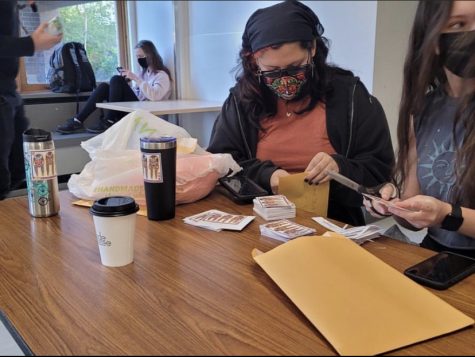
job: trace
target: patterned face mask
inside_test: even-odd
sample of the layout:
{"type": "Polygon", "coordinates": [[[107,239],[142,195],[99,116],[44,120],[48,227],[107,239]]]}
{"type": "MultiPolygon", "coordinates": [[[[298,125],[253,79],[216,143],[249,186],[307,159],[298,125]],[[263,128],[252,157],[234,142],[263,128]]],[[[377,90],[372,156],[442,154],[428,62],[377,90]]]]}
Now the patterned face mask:
{"type": "Polygon", "coordinates": [[[281,98],[285,100],[293,100],[300,92],[302,87],[307,81],[307,74],[311,69],[313,77],[313,64],[305,64],[305,65],[269,71],[264,71],[258,70],[259,81],[261,77],[268,88],[281,98]]]}

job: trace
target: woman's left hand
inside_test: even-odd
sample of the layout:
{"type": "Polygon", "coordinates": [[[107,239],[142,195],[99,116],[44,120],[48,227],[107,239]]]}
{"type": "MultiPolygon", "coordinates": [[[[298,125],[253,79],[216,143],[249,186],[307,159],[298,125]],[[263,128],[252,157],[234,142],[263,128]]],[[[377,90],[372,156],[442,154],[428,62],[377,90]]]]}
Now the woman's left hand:
{"type": "Polygon", "coordinates": [[[328,171],[332,171],[339,172],[339,168],[335,160],[328,154],[323,152],[318,152],[312,159],[308,165],[305,171],[307,175],[305,179],[310,183],[315,184],[323,183],[330,180],[329,176],[325,173],[328,171]]]}
{"type": "Polygon", "coordinates": [[[419,229],[441,225],[442,220],[451,212],[451,205],[447,203],[430,196],[418,195],[402,201],[395,202],[393,207],[389,207],[388,211],[408,221],[410,224],[419,229]],[[398,207],[405,209],[405,210],[398,209],[398,207]]]}
{"type": "Polygon", "coordinates": [[[122,75],[131,80],[136,81],[140,78],[133,72],[129,70],[124,70],[123,72],[122,70],[122,75]]]}

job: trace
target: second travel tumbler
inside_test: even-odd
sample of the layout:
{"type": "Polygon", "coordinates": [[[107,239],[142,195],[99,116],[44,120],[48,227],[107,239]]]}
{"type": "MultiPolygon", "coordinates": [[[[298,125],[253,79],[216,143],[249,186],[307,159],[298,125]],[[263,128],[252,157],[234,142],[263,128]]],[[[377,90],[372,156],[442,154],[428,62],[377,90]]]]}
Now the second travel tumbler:
{"type": "Polygon", "coordinates": [[[177,150],[175,137],[165,136],[160,137],[142,137],[140,140],[140,145],[142,156],[142,162],[147,211],[147,217],[151,220],[167,220],[175,217],[176,163],[176,154],[177,150]]]}
{"type": "Polygon", "coordinates": [[[58,182],[55,155],[55,147],[52,138],[52,134],[48,131],[30,128],[23,133],[23,144],[25,163],[26,180],[28,193],[29,209],[31,216],[36,217],[47,217],[55,215],[59,212],[60,206],[58,182]]]}

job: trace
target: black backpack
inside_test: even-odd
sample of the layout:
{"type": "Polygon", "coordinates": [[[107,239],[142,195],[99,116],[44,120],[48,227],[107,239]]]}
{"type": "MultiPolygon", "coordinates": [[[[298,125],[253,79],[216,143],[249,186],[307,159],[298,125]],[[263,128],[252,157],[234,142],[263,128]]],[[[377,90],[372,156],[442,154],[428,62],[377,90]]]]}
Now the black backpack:
{"type": "Polygon", "coordinates": [[[64,93],[74,93],[78,96],[79,92],[93,91],[96,87],[96,81],[93,69],[87,57],[86,51],[81,43],[77,42],[67,42],[55,49],[49,59],[50,67],[47,77],[49,87],[53,92],[64,93]]]}
{"type": "Polygon", "coordinates": [[[75,42],[68,42],[55,49],[49,59],[50,67],[47,77],[50,89],[54,92],[63,93],[74,93],[88,91],[92,91],[96,86],[96,81],[93,69],[87,57],[86,51],[81,43],[75,42]]]}

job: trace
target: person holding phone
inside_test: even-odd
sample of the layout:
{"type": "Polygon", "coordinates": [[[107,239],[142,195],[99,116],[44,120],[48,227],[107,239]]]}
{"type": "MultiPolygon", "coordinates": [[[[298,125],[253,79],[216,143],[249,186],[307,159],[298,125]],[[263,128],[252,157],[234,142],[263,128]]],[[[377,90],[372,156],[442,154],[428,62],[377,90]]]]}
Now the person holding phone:
{"type": "MultiPolygon", "coordinates": [[[[137,61],[141,68],[140,73],[135,73],[127,69],[121,67],[117,67],[119,74],[112,77],[109,83],[101,83],[94,91],[89,98],[84,107],[75,117],[69,119],[63,124],[58,126],[56,131],[62,134],[70,134],[84,130],[83,123],[96,108],[96,104],[105,101],[113,102],[136,101],[157,101],[169,99],[172,90],[171,83],[171,75],[169,69],[164,65],[163,60],[153,43],[147,40],[142,40],[135,47],[135,53],[137,61]],[[130,83],[132,80],[134,84],[131,87],[130,83]]],[[[101,133],[121,119],[124,114],[118,111],[108,110],[104,118],[101,117],[97,125],[89,127],[85,130],[92,133],[101,133]]]]}
{"type": "Polygon", "coordinates": [[[420,1],[416,13],[405,63],[403,87],[398,126],[398,139],[399,149],[394,175],[394,180],[398,189],[392,184],[385,185],[379,192],[384,199],[394,198],[394,205],[389,208],[368,200],[364,202],[369,212],[376,216],[391,215],[403,226],[415,230],[428,227],[428,234],[421,243],[422,247],[438,251],[450,251],[471,257],[475,257],[475,162],[475,1],[420,1]]]}
{"type": "MultiPolygon", "coordinates": [[[[47,31],[48,23],[43,23],[29,36],[19,37],[19,10],[26,6],[18,4],[16,0],[0,1],[0,200],[4,199],[11,191],[21,186],[25,179],[23,144],[22,134],[27,129],[29,124],[25,114],[21,95],[17,92],[16,79],[19,68],[19,58],[25,56],[32,56],[37,52],[49,49],[61,41],[63,35],[52,35],[47,31]]],[[[26,2],[34,12],[37,6],[33,0],[26,2]]]]}
{"type": "MultiPolygon", "coordinates": [[[[229,153],[244,168],[244,174],[271,193],[277,193],[280,177],[293,173],[307,171],[307,184],[318,184],[328,181],[327,170],[339,172],[357,182],[370,187],[389,180],[394,157],[389,130],[384,111],[376,98],[369,94],[362,82],[350,72],[327,64],[328,42],[323,35],[324,29],[317,16],[312,10],[301,2],[289,0],[258,10],[251,15],[245,27],[240,54],[241,65],[236,84],[231,90],[214,125],[207,150],[213,153],[229,153]]],[[[331,182],[328,216],[343,222],[355,225],[364,225],[361,195],[335,182],[331,182]]]]}

